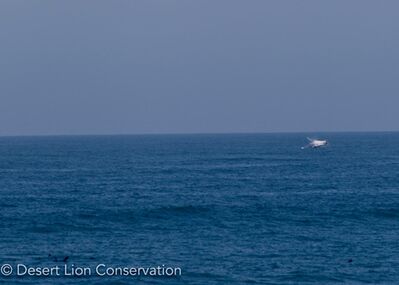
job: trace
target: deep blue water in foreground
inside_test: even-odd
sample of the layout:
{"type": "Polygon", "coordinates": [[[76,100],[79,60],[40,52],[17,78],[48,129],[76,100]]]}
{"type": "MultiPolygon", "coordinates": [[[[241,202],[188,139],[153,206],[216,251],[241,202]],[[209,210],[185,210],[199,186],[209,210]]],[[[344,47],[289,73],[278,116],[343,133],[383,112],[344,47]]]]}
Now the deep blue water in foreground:
{"type": "Polygon", "coordinates": [[[0,281],[5,284],[286,284],[399,284],[399,133],[342,134],[324,134],[331,143],[326,149],[301,149],[307,142],[304,134],[106,136],[34,137],[0,137],[0,264],[39,266],[64,266],[63,257],[68,256],[67,265],[94,267],[101,262],[109,266],[149,267],[163,265],[182,268],[182,275],[178,277],[146,277],[116,276],[106,278],[97,276],[75,277],[16,277],[14,273],[8,277],[0,276],[0,281]]]}

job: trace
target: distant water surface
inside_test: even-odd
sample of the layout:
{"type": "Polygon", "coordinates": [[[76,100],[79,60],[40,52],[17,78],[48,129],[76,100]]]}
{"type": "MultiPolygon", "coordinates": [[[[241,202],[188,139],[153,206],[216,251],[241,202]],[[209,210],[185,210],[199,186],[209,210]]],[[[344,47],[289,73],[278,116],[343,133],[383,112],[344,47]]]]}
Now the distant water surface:
{"type": "Polygon", "coordinates": [[[8,284],[260,284],[399,284],[399,133],[332,133],[321,135],[330,141],[328,148],[300,150],[307,143],[305,134],[96,136],[36,137],[0,137],[0,264],[26,264],[32,266],[63,265],[62,258],[68,256],[67,264],[94,266],[99,263],[117,266],[154,266],[163,265],[182,268],[182,277],[69,277],[0,277],[1,282],[8,284]]]}

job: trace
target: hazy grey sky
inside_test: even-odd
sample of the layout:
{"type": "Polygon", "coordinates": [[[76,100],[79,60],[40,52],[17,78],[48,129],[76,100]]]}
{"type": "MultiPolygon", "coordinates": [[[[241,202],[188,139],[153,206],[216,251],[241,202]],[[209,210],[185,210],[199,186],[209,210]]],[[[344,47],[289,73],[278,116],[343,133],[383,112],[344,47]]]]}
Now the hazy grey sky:
{"type": "Polygon", "coordinates": [[[33,134],[64,134],[228,132],[386,130],[399,130],[399,1],[336,0],[332,1],[264,1],[201,0],[83,1],[31,1],[1,0],[0,5],[0,135],[33,134]]]}

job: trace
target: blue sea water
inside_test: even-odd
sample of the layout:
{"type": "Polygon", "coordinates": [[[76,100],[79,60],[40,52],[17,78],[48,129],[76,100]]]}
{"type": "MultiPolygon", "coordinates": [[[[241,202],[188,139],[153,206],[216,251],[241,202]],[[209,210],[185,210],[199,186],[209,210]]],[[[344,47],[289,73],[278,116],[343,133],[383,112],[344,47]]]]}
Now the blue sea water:
{"type": "Polygon", "coordinates": [[[330,133],[322,135],[331,142],[327,148],[300,150],[306,143],[306,134],[170,135],[100,136],[20,137],[0,137],[0,264],[10,264],[14,270],[10,276],[0,276],[0,281],[5,284],[278,284],[399,284],[399,133],[330,133]],[[149,267],[162,265],[181,268],[181,276],[166,277],[124,276],[53,276],[49,277],[15,276],[17,263],[33,267],[69,266],[85,266],[92,268],[101,263],[111,266],[149,267]]]}

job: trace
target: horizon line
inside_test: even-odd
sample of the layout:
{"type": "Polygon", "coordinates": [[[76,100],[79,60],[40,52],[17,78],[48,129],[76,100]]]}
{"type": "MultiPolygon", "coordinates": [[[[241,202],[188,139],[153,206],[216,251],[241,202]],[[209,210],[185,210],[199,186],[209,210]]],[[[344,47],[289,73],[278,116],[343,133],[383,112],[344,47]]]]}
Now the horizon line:
{"type": "Polygon", "coordinates": [[[27,137],[61,137],[92,136],[151,136],[174,135],[240,135],[263,134],[313,134],[318,133],[322,134],[355,133],[398,133],[399,130],[371,130],[365,131],[353,130],[348,131],[273,131],[237,132],[159,132],[137,133],[108,133],[78,134],[80,133],[72,134],[63,133],[57,134],[14,134],[16,135],[8,134],[0,135],[0,138],[27,137]]]}

